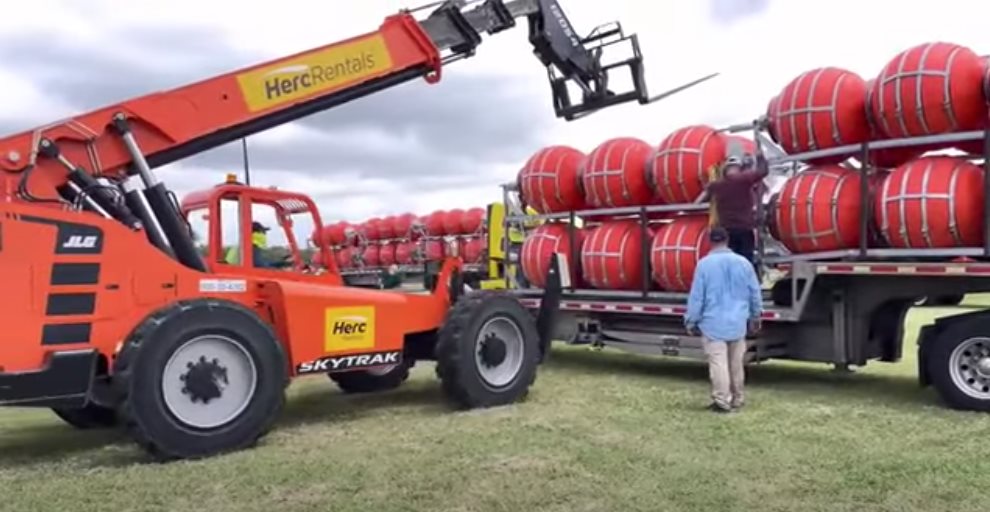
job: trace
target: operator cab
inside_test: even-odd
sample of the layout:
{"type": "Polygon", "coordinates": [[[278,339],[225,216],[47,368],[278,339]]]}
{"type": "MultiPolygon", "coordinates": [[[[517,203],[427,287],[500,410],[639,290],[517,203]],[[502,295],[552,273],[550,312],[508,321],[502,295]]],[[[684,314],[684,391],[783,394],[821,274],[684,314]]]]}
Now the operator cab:
{"type": "Polygon", "coordinates": [[[181,210],[191,229],[196,247],[205,259],[209,271],[220,273],[228,270],[276,273],[283,278],[287,272],[298,274],[333,275],[338,277],[329,248],[317,246],[306,233],[313,233],[321,223],[317,207],[308,196],[276,189],[247,186],[237,181],[236,175],[228,174],[225,182],[209,189],[192,192],[182,199],[181,210]],[[300,240],[305,240],[305,247],[300,247],[300,240]],[[327,274],[326,269],[333,270],[327,274]]]}

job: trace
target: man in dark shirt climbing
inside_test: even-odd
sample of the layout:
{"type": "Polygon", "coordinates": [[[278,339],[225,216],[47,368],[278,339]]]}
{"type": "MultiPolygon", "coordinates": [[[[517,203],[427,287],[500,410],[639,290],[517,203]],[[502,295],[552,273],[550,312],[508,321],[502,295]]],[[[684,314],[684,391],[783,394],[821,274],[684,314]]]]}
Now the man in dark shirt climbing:
{"type": "Polygon", "coordinates": [[[753,164],[744,166],[742,159],[734,155],[727,157],[717,178],[710,182],[698,203],[710,199],[714,206],[712,213],[712,226],[722,226],[728,233],[728,245],[731,250],[744,257],[752,264],[754,260],[756,243],[755,234],[756,221],[755,212],[758,185],[770,172],[764,157],[758,153],[753,164]]]}

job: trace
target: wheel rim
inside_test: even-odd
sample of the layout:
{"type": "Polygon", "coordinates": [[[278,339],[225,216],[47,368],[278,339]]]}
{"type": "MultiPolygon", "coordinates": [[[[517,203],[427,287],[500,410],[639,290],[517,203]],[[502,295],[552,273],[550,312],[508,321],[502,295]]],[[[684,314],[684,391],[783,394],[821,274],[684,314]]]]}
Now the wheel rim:
{"type": "Polygon", "coordinates": [[[229,337],[217,335],[205,335],[188,340],[175,351],[166,364],[161,380],[162,392],[166,406],[175,418],[189,426],[201,429],[215,428],[228,423],[238,417],[248,406],[255,393],[257,382],[257,369],[250,355],[242,345],[229,337]]]}
{"type": "Polygon", "coordinates": [[[954,349],[949,359],[949,368],[952,381],[960,391],[973,398],[981,400],[990,400],[990,338],[984,337],[973,337],[962,342],[954,349]]]}
{"type": "Polygon", "coordinates": [[[524,344],[524,339],[521,331],[514,321],[505,317],[495,317],[485,322],[479,331],[476,341],[476,367],[482,379],[488,387],[499,388],[508,385],[515,379],[523,364],[524,344]]]}

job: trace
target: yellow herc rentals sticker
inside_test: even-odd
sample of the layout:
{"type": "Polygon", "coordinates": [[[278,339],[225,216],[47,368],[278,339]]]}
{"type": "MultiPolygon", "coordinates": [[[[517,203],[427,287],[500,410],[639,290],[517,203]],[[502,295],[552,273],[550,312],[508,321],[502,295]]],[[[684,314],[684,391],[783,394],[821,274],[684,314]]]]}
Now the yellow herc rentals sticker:
{"type": "Polygon", "coordinates": [[[240,74],[236,78],[249,111],[255,112],[304,98],[316,93],[329,91],[386,71],[392,67],[392,60],[383,36],[379,34],[289,58],[240,74]]]}
{"type": "Polygon", "coordinates": [[[375,345],[375,308],[370,306],[356,307],[330,308],[325,309],[325,351],[329,353],[361,349],[373,349],[375,345]]]}

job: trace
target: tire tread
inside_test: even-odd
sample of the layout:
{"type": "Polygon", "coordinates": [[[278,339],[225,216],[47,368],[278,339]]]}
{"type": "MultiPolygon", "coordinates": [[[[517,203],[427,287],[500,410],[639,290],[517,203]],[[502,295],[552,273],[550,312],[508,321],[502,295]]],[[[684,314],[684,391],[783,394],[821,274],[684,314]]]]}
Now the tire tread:
{"type": "MultiPolygon", "coordinates": [[[[528,317],[528,313],[519,304],[516,299],[499,290],[484,290],[467,294],[461,297],[448,313],[446,320],[439,330],[435,352],[437,361],[436,372],[445,393],[459,406],[465,409],[497,405],[491,396],[479,396],[461,381],[460,372],[465,364],[473,364],[474,355],[464,353],[468,346],[473,347],[474,343],[464,343],[464,336],[471,327],[475,314],[490,301],[512,301],[510,307],[519,307],[528,317]]],[[[533,361],[524,361],[522,371],[525,380],[512,386],[516,391],[514,400],[522,400],[528,395],[528,391],[535,381],[537,373],[534,369],[538,364],[534,357],[533,361]],[[526,364],[532,365],[532,371],[526,371],[526,364]]],[[[537,339],[528,342],[538,343],[537,339]]]]}
{"type": "MultiPolygon", "coordinates": [[[[168,451],[155,441],[135,418],[134,407],[134,399],[130,391],[133,374],[132,368],[133,362],[139,355],[146,338],[158,328],[178,315],[196,307],[219,308],[231,308],[247,314],[272,335],[272,339],[277,339],[269,325],[259,319],[255,313],[240,304],[216,299],[192,299],[174,303],[151,314],[136,328],[124,343],[114,362],[113,387],[118,399],[120,415],[126,431],[137,444],[154,459],[163,462],[183,458],[198,458],[168,451]]],[[[287,372],[283,388],[263,428],[255,438],[247,440],[227,451],[247,448],[254,445],[271,430],[284,407],[285,401],[285,388],[289,383],[287,372]]],[[[284,354],[283,347],[279,344],[279,350],[284,354]]]]}

